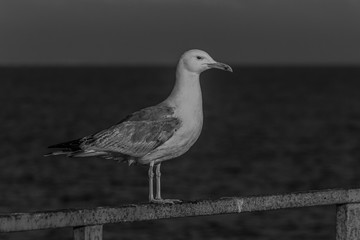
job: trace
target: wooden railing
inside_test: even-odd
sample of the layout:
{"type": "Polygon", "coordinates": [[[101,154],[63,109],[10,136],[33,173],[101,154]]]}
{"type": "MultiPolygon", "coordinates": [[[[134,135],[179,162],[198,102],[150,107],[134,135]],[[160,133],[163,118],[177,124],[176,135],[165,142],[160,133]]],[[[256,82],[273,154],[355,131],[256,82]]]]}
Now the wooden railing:
{"type": "Polygon", "coordinates": [[[151,220],[173,218],[238,213],[257,211],[263,211],[279,209],[305,207],[328,205],[336,205],[337,209],[336,240],[351,240],[360,239],[360,189],[351,189],[349,190],[335,190],[313,191],[309,192],[267,196],[241,197],[222,198],[217,200],[204,200],[192,202],[186,202],[172,205],[168,204],[163,205],[151,204],[126,205],[115,208],[107,207],[99,207],[94,209],[62,210],[41,212],[4,214],[0,215],[0,232],[10,232],[67,227],[74,227],[74,240],[101,240],[103,225],[110,223],[130,222],[151,220]]]}

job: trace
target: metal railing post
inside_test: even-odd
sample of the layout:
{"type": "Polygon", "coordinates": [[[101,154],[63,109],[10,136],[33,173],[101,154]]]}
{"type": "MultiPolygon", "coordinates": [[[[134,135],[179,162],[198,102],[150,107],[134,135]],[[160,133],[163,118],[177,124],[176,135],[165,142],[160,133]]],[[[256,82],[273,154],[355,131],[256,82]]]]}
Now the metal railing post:
{"type": "Polygon", "coordinates": [[[74,240],[102,240],[103,229],[103,225],[93,225],[91,226],[87,226],[75,227],[73,228],[73,232],[74,240]]]}
{"type": "Polygon", "coordinates": [[[336,240],[359,240],[360,238],[360,203],[348,203],[350,204],[345,204],[337,205],[336,226],[336,240]]]}

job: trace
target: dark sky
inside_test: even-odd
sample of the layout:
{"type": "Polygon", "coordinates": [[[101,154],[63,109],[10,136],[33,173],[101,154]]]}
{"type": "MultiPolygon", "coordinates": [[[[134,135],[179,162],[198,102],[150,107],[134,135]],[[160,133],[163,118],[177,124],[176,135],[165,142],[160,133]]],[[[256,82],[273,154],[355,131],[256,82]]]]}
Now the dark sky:
{"type": "Polygon", "coordinates": [[[150,1],[130,0],[10,0],[2,0],[0,4],[0,64],[174,64],[181,53],[187,49],[198,48],[209,52],[215,59],[234,64],[360,64],[360,1],[356,0],[204,0],[154,0],[150,1]]]}

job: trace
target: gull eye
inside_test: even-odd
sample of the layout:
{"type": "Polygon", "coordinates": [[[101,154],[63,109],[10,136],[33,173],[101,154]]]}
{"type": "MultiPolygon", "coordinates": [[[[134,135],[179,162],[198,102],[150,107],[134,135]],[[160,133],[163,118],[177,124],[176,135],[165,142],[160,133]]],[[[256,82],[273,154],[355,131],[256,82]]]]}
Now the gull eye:
{"type": "Polygon", "coordinates": [[[202,60],[204,58],[200,56],[196,56],[196,57],[198,60],[202,60]]]}

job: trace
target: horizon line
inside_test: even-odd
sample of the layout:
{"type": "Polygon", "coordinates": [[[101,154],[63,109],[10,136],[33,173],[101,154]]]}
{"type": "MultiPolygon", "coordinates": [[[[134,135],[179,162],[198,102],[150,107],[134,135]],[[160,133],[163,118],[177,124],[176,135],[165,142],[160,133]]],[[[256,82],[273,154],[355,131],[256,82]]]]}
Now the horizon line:
{"type": "MultiPolygon", "coordinates": [[[[54,67],[52,68],[61,67],[75,68],[78,67],[100,67],[105,68],[107,67],[112,68],[116,67],[117,68],[134,68],[138,67],[145,68],[168,67],[166,68],[176,67],[176,65],[170,64],[162,64],[158,63],[152,64],[119,64],[113,63],[109,64],[99,63],[45,63],[47,64],[36,63],[28,64],[0,63],[0,68],[39,68],[54,67]]],[[[233,67],[341,67],[360,68],[360,63],[271,63],[273,64],[265,63],[239,63],[235,64],[233,63],[228,64],[233,67]]]]}

